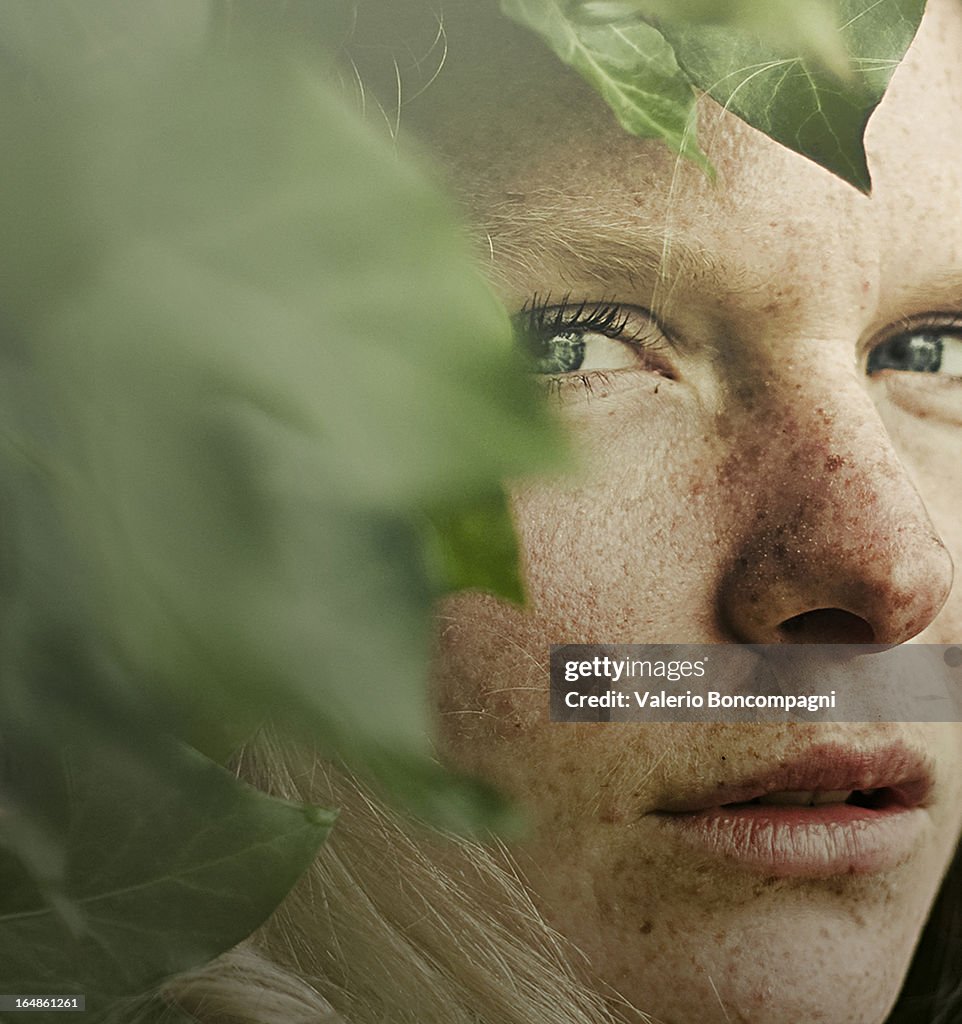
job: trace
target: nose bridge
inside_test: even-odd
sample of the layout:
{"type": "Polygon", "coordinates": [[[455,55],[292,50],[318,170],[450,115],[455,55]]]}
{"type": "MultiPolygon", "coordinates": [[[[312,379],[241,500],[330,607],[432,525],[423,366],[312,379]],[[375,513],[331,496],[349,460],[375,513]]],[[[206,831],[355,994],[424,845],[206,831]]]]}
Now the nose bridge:
{"type": "Polygon", "coordinates": [[[850,371],[826,372],[800,367],[766,380],[747,398],[747,411],[726,463],[726,477],[744,497],[733,560],[722,587],[721,608],[728,625],[744,641],[760,643],[791,641],[900,643],[923,630],[938,612],[951,590],[952,563],[905,468],[894,450],[869,396],[850,371]]]}

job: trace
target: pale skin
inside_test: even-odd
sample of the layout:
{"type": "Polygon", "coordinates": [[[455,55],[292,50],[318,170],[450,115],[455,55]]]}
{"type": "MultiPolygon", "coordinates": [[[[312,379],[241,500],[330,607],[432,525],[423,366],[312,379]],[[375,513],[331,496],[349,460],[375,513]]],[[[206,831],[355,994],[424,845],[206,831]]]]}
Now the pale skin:
{"type": "Polygon", "coordinates": [[[667,1023],[881,1024],[893,1002],[956,840],[962,818],[962,737],[952,725],[700,726],[553,725],[547,721],[547,647],[556,642],[793,642],[958,643],[962,638],[962,585],[953,582],[953,566],[962,563],[962,326],[962,241],[962,8],[951,0],[933,0],[919,37],[870,126],[867,142],[874,187],[871,199],[704,102],[701,137],[719,174],[716,185],[658,144],[628,137],[584,85],[515,34],[483,54],[483,72],[460,66],[454,49],[443,87],[410,116],[446,158],[490,256],[489,275],[511,311],[536,295],[623,304],[635,333],[664,333],[653,352],[603,338],[591,355],[601,369],[562,374],[552,387],[581,461],[578,475],[516,487],[514,505],[531,605],[526,611],[481,594],[458,595],[441,610],[440,686],[443,740],[448,757],[514,794],[532,814],[532,835],[515,852],[541,910],[588,958],[587,978],[667,1023]],[[937,783],[922,836],[908,859],[884,872],[819,879],[775,879],[678,849],[665,840],[650,813],[695,779],[735,777],[774,755],[789,759],[826,740],[870,750],[895,739],[923,748],[934,757],[937,783]],[[934,323],[944,325],[946,370],[865,370],[869,351],[934,323]]]}

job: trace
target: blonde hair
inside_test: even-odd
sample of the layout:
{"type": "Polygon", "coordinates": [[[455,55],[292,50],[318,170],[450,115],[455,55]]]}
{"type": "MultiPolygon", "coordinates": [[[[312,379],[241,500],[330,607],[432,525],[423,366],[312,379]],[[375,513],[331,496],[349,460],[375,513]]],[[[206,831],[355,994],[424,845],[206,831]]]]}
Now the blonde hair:
{"type": "Polygon", "coordinates": [[[236,763],[239,776],[282,798],[339,807],[341,814],[320,855],[283,905],[249,941],[212,964],[167,986],[166,995],[204,1024],[512,1024],[613,1024],[617,1019],[617,999],[606,1000],[576,975],[574,950],[543,921],[503,847],[438,834],[407,822],[379,802],[359,780],[320,762],[299,757],[271,738],[245,750],[236,763]]]}

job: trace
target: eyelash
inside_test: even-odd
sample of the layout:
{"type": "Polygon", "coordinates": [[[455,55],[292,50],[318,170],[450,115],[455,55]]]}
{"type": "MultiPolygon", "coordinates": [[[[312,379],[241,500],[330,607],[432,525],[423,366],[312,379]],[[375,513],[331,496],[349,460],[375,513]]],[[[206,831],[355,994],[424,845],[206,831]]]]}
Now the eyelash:
{"type": "MultiPolygon", "coordinates": [[[[585,334],[594,333],[651,351],[660,348],[652,330],[655,326],[653,321],[633,332],[625,333],[633,315],[621,305],[612,301],[591,302],[584,300],[573,302],[568,294],[553,302],[551,295],[535,293],[513,319],[520,339],[548,339],[557,334],[575,331],[585,334]]],[[[588,397],[593,393],[596,385],[608,385],[609,375],[603,370],[592,370],[583,374],[573,373],[545,376],[541,383],[560,398],[562,391],[572,386],[580,387],[588,397]]]]}
{"type": "Polygon", "coordinates": [[[528,335],[547,337],[576,329],[584,333],[594,332],[616,339],[621,338],[630,318],[617,303],[589,304],[586,299],[576,305],[571,302],[569,295],[563,296],[560,302],[552,303],[550,295],[541,296],[536,293],[522,308],[517,319],[528,335]]]}
{"type": "Polygon", "coordinates": [[[962,335],[962,317],[950,314],[945,316],[931,315],[918,319],[904,318],[898,322],[896,330],[885,337],[874,342],[872,346],[883,343],[897,337],[924,334],[947,334],[957,336],[962,335]]]}

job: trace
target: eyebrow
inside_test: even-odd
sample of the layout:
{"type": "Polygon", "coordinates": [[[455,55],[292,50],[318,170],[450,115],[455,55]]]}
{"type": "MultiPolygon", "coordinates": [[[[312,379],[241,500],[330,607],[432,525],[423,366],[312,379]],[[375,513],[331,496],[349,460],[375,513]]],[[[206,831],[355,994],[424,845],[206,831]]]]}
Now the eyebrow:
{"type": "Polygon", "coordinates": [[[505,193],[482,204],[474,196],[471,205],[478,211],[483,247],[487,249],[493,275],[513,291],[519,276],[536,281],[543,277],[545,264],[566,278],[595,281],[607,286],[622,284],[637,288],[641,283],[654,287],[677,280],[730,290],[746,275],[743,268],[726,268],[716,256],[686,238],[658,227],[605,214],[596,196],[563,193],[540,188],[522,193],[505,193]]]}

